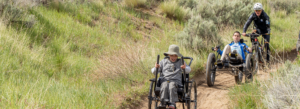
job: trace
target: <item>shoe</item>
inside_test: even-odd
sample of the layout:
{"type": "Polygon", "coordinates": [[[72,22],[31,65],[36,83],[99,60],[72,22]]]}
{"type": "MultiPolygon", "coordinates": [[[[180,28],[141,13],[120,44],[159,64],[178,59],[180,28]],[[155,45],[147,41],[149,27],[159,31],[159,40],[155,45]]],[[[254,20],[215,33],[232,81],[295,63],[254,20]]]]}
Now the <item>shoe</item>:
{"type": "Polygon", "coordinates": [[[176,109],[176,105],[173,103],[172,103],[169,105],[169,109],[176,109]]]}
{"type": "Polygon", "coordinates": [[[222,61],[224,62],[222,62],[225,68],[229,68],[229,62],[225,60],[222,61]]]}
{"type": "Polygon", "coordinates": [[[217,67],[220,69],[224,68],[223,67],[223,62],[221,60],[217,60],[217,67]]]}

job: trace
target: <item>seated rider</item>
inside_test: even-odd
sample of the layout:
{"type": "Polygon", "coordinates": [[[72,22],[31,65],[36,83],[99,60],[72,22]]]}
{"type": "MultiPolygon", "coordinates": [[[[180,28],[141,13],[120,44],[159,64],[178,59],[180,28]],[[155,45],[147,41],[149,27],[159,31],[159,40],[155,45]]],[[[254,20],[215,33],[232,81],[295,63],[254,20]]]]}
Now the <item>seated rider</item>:
{"type": "Polygon", "coordinates": [[[168,52],[164,53],[165,56],[169,56],[169,58],[166,58],[160,61],[159,64],[156,63],[154,68],[151,69],[152,73],[155,74],[156,74],[156,68],[160,68],[157,71],[162,73],[161,87],[160,94],[161,102],[160,106],[164,106],[164,101],[165,99],[169,99],[170,103],[169,108],[171,109],[175,109],[176,105],[174,103],[178,101],[178,97],[177,92],[178,85],[182,85],[182,73],[184,68],[187,74],[191,71],[191,68],[185,64],[183,66],[181,61],[182,60],[177,58],[182,56],[179,52],[179,47],[176,45],[170,45],[169,48],[168,52]]]}
{"type": "Polygon", "coordinates": [[[238,55],[237,54],[237,58],[241,60],[242,61],[243,59],[244,61],[246,57],[245,56],[244,52],[248,52],[246,53],[252,52],[252,51],[251,47],[248,47],[245,43],[241,43],[240,40],[241,37],[239,36],[241,35],[239,31],[235,31],[232,37],[234,41],[233,42],[229,44],[224,47],[224,51],[221,50],[216,48],[216,46],[214,50],[217,51],[218,51],[218,52],[221,56],[221,61],[224,62],[225,62],[226,59],[227,61],[228,56],[227,58],[227,54],[232,53],[234,51],[236,51],[238,55]],[[248,50],[248,51],[246,50],[247,48],[248,50]],[[246,49],[243,48],[245,47],[246,49]]]}

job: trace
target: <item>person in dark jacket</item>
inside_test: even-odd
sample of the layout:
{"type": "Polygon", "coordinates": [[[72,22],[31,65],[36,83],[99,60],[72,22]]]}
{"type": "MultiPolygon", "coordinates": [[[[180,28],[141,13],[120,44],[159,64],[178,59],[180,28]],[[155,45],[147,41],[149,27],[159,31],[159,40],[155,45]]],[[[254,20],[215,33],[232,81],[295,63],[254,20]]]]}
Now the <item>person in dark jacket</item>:
{"type": "Polygon", "coordinates": [[[269,62],[270,54],[270,49],[269,45],[270,41],[270,19],[268,15],[264,12],[263,7],[261,3],[255,3],[254,8],[253,6],[254,11],[250,16],[244,26],[242,35],[245,36],[246,36],[246,32],[248,28],[252,21],[254,21],[254,25],[258,34],[262,34],[262,35],[265,40],[265,46],[267,50],[267,62],[269,62]]]}

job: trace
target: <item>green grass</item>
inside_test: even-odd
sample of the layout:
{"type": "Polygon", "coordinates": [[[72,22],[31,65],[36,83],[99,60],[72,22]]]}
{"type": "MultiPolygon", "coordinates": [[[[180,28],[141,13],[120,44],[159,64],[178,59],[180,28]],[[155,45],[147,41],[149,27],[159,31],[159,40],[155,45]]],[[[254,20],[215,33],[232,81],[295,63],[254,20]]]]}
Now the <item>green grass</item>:
{"type": "MultiPolygon", "coordinates": [[[[81,4],[51,4],[47,6],[36,6],[25,11],[26,15],[30,14],[35,16],[35,24],[31,27],[27,27],[25,22],[19,22],[6,25],[1,22],[0,29],[0,48],[1,62],[0,89],[1,99],[0,106],[4,108],[116,108],[123,105],[127,105],[136,102],[134,100],[148,91],[149,85],[149,79],[154,77],[150,72],[157,55],[161,55],[168,50],[168,46],[177,43],[173,37],[176,32],[183,29],[183,23],[145,14],[133,9],[128,9],[116,4],[107,4],[102,6],[84,2],[81,4]],[[144,26],[154,24],[158,25],[148,29],[144,26]],[[132,100],[117,101],[116,97],[132,100]],[[138,19],[143,19],[148,22],[144,22],[138,19]],[[138,27],[140,31],[136,31],[138,27]]],[[[194,62],[192,67],[195,72],[203,69],[204,57],[199,54],[195,54],[185,49],[181,49],[182,55],[194,57],[194,62]]],[[[23,19],[29,19],[25,15],[23,19]]]]}
{"type": "Polygon", "coordinates": [[[230,108],[246,109],[263,108],[265,108],[261,100],[261,99],[263,96],[260,88],[261,88],[260,82],[256,81],[252,84],[244,84],[240,86],[235,86],[232,88],[231,88],[229,93],[228,94],[230,98],[232,101],[230,105],[231,106],[233,106],[230,108]]]}

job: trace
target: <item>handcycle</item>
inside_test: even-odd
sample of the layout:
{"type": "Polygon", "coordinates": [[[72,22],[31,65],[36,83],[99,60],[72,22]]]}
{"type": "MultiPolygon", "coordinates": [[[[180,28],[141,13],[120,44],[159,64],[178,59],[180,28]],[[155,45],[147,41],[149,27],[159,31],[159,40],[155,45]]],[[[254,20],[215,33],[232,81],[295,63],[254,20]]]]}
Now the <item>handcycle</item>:
{"type": "MultiPolygon", "coordinates": [[[[218,71],[224,71],[224,72],[234,76],[235,81],[238,85],[239,84],[242,82],[243,76],[244,75],[246,76],[246,80],[247,82],[252,81],[252,71],[253,70],[249,69],[253,67],[252,54],[250,53],[245,52],[246,56],[246,60],[242,60],[237,58],[238,53],[235,51],[232,52],[228,54],[224,54],[229,58],[227,58],[224,60],[220,61],[221,56],[219,53],[219,51],[215,51],[217,52],[217,56],[216,57],[215,53],[210,53],[208,57],[206,68],[206,81],[208,86],[210,87],[214,86],[214,84],[217,70],[218,71]]],[[[245,41],[242,39],[239,41],[242,43],[245,41]]],[[[220,49],[220,45],[215,48],[220,49]]],[[[213,52],[214,51],[214,47],[212,47],[213,52]]],[[[245,50],[246,48],[244,47],[243,49],[245,50]]]]}
{"type": "MultiPolygon", "coordinates": [[[[183,70],[182,77],[182,85],[179,85],[177,89],[178,97],[179,101],[177,102],[182,103],[183,109],[185,109],[185,105],[183,104],[186,104],[187,109],[196,109],[197,107],[197,87],[196,82],[192,79],[191,81],[190,79],[190,75],[185,73],[185,70],[183,70]]],[[[148,98],[149,102],[148,103],[148,109],[167,109],[166,107],[159,107],[157,103],[162,101],[160,98],[160,85],[159,80],[161,79],[162,75],[162,73],[160,73],[160,76],[157,80],[158,70],[155,71],[157,71],[155,77],[156,78],[150,79],[150,86],[148,98]],[[153,104],[154,102],[154,107],[153,105],[152,102],[153,104]],[[151,107],[153,106],[153,108],[151,107]]],[[[193,60],[193,58],[191,57],[181,57],[182,64],[184,64],[184,59],[189,59],[190,61],[188,65],[190,66],[193,60]]],[[[162,102],[166,104],[164,105],[168,105],[169,104],[169,100],[167,99],[162,102]]],[[[157,63],[159,63],[159,56],[160,58],[159,54],[157,58],[157,63]]],[[[169,58],[167,55],[165,58],[169,58]]]]}

